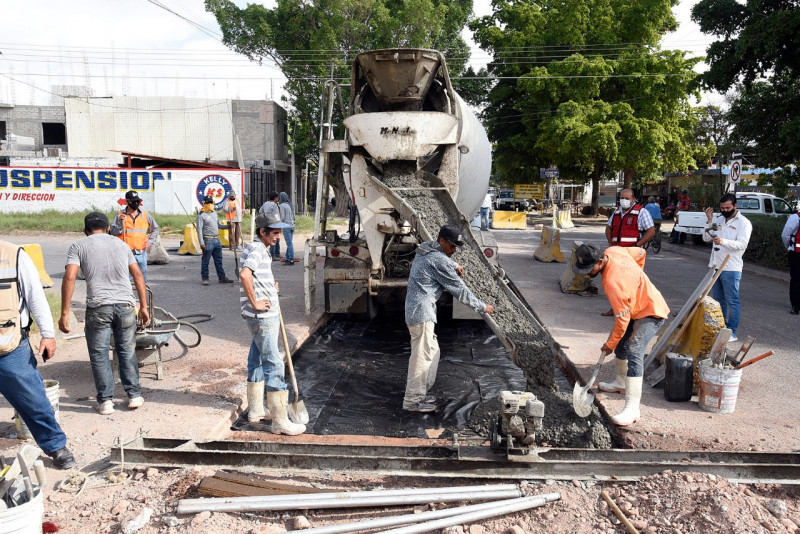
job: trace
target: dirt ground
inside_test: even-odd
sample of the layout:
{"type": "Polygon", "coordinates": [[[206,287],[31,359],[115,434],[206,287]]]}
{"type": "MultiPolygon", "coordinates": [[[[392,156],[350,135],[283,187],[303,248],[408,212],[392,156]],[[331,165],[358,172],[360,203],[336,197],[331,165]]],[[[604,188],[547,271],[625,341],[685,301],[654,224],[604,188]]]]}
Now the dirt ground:
{"type": "MultiPolygon", "coordinates": [[[[48,482],[45,487],[45,520],[70,533],[140,532],[144,533],[219,532],[264,534],[294,530],[301,513],[314,526],[406,513],[412,507],[384,507],[376,509],[240,513],[204,513],[193,516],[175,516],[173,504],[183,497],[195,497],[199,480],[214,473],[215,469],[166,469],[147,466],[127,467],[122,478],[116,465],[109,480],[108,448],[117,440],[126,441],[141,433],[157,437],[220,438],[226,436],[231,422],[241,410],[248,333],[236,311],[235,287],[213,284],[207,288],[199,287],[199,258],[179,257],[171,265],[151,270],[157,304],[178,315],[195,311],[198,297],[211,308],[217,319],[201,325],[203,345],[185,352],[175,343],[165,350],[165,380],[155,381],[152,367],[142,368],[145,405],[137,411],[126,411],[118,392],[116,413],[104,418],[93,412],[93,392],[84,340],[60,341],[56,358],[40,367],[45,378],[56,377],[61,383],[61,421],[83,473],[92,473],[81,491],[81,479],[61,484],[67,474],[48,467],[48,482]]],[[[728,533],[797,532],[800,521],[798,486],[742,485],[704,474],[663,472],[632,483],[557,481],[523,484],[526,494],[559,492],[562,500],[537,509],[446,530],[452,533],[625,532],[599,494],[606,489],[641,532],[656,533],[719,532],[728,533]]],[[[797,441],[795,425],[771,427],[752,423],[756,417],[735,420],[736,432],[725,433],[725,421],[660,402],[653,393],[642,400],[649,423],[632,431],[630,445],[638,447],[692,449],[703,448],[793,450],[785,445],[797,441]],[[712,427],[701,440],[687,428],[686,417],[693,422],[705,418],[712,427]]],[[[595,313],[604,310],[604,299],[579,300],[587,317],[579,337],[565,325],[552,327],[558,313],[576,313],[562,308],[557,294],[527,293],[542,283],[533,272],[518,278],[510,271],[538,270],[556,280],[564,266],[530,264],[530,255],[538,242],[538,234],[531,231],[514,236],[514,248],[506,246],[510,238],[501,238],[501,260],[556,337],[570,336],[569,357],[584,346],[593,346],[609,325],[595,313]]],[[[359,473],[289,473],[260,471],[258,475],[272,480],[314,487],[350,490],[480,484],[486,481],[385,477],[372,477],[359,473]]],[[[321,317],[319,310],[309,318],[303,314],[301,268],[276,269],[291,346],[301,343],[321,317]]],[[[24,236],[22,241],[41,240],[57,292],[68,240],[55,236],[24,236]]],[[[19,448],[8,405],[0,400],[0,452],[6,460],[19,448]]],[[[665,273],[687,265],[684,257],[679,265],[662,256],[665,273]]],[[[297,436],[297,441],[338,440],[336,436],[297,436]]],[[[594,353],[579,364],[588,371],[595,361],[594,353]]],[[[766,359],[764,367],[752,366],[758,373],[772,372],[766,359]]],[[[80,319],[82,295],[75,295],[76,312],[80,319]]],[[[233,267],[233,256],[225,252],[226,270],[233,267]]],[[[303,236],[296,236],[295,250],[302,250],[303,236]]],[[[759,382],[748,385],[751,392],[764,381],[759,374],[759,382]]],[[[747,396],[742,403],[742,414],[748,414],[747,396]]],[[[248,439],[272,436],[249,433],[248,439]]],[[[612,413],[618,399],[608,399],[612,413]]],[[[443,506],[432,503],[417,510],[443,506]]]]}

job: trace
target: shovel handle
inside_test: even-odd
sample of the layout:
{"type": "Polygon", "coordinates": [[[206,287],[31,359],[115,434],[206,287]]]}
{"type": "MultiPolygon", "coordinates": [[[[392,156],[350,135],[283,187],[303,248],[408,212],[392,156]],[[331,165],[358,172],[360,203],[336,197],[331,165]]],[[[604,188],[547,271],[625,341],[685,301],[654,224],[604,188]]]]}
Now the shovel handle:
{"type": "Polygon", "coordinates": [[[738,370],[748,366],[756,362],[774,354],[774,351],[769,351],[752,359],[740,364],[736,367],[734,369],[738,370]]]}
{"type": "Polygon", "coordinates": [[[299,400],[299,394],[290,351],[288,341],[285,330],[284,322],[282,317],[282,313],[279,308],[280,328],[284,346],[286,359],[290,377],[291,379],[295,398],[294,403],[296,404],[299,400]]]}

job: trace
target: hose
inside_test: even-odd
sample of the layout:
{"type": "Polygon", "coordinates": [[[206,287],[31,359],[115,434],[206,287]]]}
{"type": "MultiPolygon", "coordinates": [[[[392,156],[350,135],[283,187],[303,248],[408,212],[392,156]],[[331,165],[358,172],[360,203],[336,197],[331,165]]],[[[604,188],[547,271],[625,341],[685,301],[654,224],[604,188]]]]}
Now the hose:
{"type": "MultiPolygon", "coordinates": [[[[157,324],[152,325],[157,327],[177,325],[180,326],[185,326],[192,329],[197,335],[197,339],[194,344],[190,344],[181,338],[177,331],[177,329],[173,334],[174,338],[183,346],[186,348],[195,348],[201,343],[202,337],[201,333],[195,325],[186,321],[177,320],[173,321],[158,321],[157,324]]],[[[148,334],[160,334],[165,332],[158,330],[149,330],[146,328],[141,332],[148,334]]]]}
{"type": "Polygon", "coordinates": [[[214,319],[214,315],[210,314],[202,313],[195,313],[197,314],[192,314],[176,317],[177,320],[185,320],[191,318],[198,317],[202,319],[194,321],[192,321],[196,324],[200,323],[207,322],[214,319]]]}

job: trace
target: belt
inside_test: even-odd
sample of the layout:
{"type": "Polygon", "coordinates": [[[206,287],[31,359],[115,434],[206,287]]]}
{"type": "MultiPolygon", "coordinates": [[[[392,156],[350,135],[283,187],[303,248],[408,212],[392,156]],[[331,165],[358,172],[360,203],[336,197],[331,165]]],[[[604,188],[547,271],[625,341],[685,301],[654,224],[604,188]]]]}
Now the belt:
{"type": "Polygon", "coordinates": [[[132,249],[132,253],[135,255],[139,255],[146,254],[146,250],[140,250],[132,249]]]}
{"type": "Polygon", "coordinates": [[[204,235],[203,238],[206,239],[212,239],[219,238],[219,235],[215,235],[207,236],[209,235],[204,235]]]}

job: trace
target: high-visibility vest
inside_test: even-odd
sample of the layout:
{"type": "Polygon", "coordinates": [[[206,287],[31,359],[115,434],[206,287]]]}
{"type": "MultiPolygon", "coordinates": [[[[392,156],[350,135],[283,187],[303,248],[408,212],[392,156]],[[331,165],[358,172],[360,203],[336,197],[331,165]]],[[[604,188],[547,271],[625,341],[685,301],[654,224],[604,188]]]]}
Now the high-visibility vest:
{"type": "Polygon", "coordinates": [[[232,223],[236,218],[239,207],[238,203],[229,199],[227,206],[229,210],[225,212],[226,219],[232,223]],[[231,207],[234,209],[230,209],[231,207]]]}
{"type": "Polygon", "coordinates": [[[18,347],[23,337],[23,331],[27,331],[30,324],[23,328],[21,324],[21,304],[18,271],[18,258],[22,247],[9,243],[0,241],[0,355],[5,355],[10,353],[18,347]]]}
{"type": "Polygon", "coordinates": [[[149,228],[146,211],[140,208],[140,215],[134,219],[131,215],[126,213],[126,210],[122,210],[118,213],[123,224],[123,229],[119,237],[128,245],[131,250],[142,251],[146,249],[147,235],[149,228]]]}
{"type": "MultiPolygon", "coordinates": [[[[793,249],[796,253],[800,253],[800,225],[798,225],[798,229],[792,239],[793,239],[793,249]]],[[[800,212],[797,213],[799,219],[800,217],[800,212]]]]}
{"type": "Polygon", "coordinates": [[[642,206],[636,204],[623,216],[620,210],[615,211],[612,217],[611,245],[626,247],[634,246],[640,237],[638,226],[638,217],[642,206]]]}

